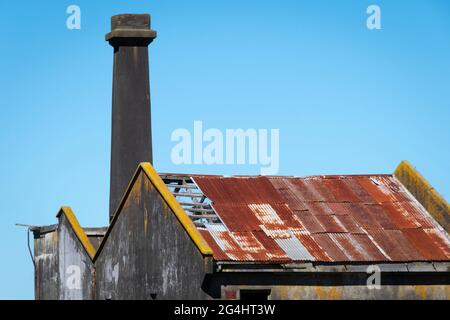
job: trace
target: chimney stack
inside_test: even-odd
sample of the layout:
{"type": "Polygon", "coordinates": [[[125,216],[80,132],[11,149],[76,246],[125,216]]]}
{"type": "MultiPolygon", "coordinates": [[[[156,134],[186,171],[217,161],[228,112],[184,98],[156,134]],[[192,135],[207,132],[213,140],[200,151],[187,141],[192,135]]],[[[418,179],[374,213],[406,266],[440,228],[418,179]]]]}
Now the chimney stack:
{"type": "Polygon", "coordinates": [[[151,116],[150,103],[148,46],[156,36],[156,32],[150,29],[150,14],[122,14],[111,17],[111,32],[107,34],[105,38],[114,49],[113,80],[112,107],[111,169],[110,174],[110,219],[112,219],[128,184],[135,170],[140,162],[152,162],[151,116]]]}

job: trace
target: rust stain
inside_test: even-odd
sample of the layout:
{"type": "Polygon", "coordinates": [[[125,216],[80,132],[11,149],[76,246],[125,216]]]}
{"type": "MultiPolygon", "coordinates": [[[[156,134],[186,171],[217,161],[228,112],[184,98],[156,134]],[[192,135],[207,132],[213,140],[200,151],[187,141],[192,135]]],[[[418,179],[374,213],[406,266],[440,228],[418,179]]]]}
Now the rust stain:
{"type": "Polygon", "coordinates": [[[342,298],[342,294],[338,288],[332,287],[334,288],[319,287],[315,287],[315,293],[318,299],[323,300],[339,300],[342,298]]]}
{"type": "Polygon", "coordinates": [[[123,209],[129,208],[132,204],[140,203],[140,201],[142,193],[143,175],[141,173],[138,178],[136,180],[123,206],[123,209]]]}
{"type": "Polygon", "coordinates": [[[148,226],[148,214],[147,209],[148,208],[144,207],[144,232],[145,236],[147,236],[148,226]]]}
{"type": "Polygon", "coordinates": [[[424,285],[416,285],[414,289],[415,289],[415,294],[423,300],[425,300],[427,297],[427,287],[424,285]]]}

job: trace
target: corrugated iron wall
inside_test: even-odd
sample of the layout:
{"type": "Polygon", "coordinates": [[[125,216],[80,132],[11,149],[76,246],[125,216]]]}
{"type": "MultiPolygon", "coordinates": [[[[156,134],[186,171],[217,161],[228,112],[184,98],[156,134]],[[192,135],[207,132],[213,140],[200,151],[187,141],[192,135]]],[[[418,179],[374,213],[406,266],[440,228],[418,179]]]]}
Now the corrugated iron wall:
{"type": "Polygon", "coordinates": [[[269,299],[274,300],[399,300],[426,300],[430,299],[439,300],[450,300],[450,285],[400,285],[402,286],[386,285],[379,290],[370,290],[363,286],[356,286],[352,285],[346,286],[282,286],[276,285],[274,286],[228,286],[223,288],[223,297],[227,292],[228,296],[239,298],[239,292],[242,290],[263,290],[265,289],[270,291],[269,299]]]}

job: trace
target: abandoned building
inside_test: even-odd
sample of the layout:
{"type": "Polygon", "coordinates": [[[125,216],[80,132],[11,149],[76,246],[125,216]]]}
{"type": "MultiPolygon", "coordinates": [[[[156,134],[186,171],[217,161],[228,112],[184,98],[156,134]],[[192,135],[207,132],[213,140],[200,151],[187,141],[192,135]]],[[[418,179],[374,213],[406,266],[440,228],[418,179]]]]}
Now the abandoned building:
{"type": "Polygon", "coordinates": [[[408,162],[402,161],[393,174],[344,175],[299,177],[289,176],[249,176],[229,177],[213,175],[158,173],[152,166],[152,158],[148,47],[157,35],[150,27],[150,15],[114,15],[111,20],[111,31],[105,38],[114,49],[110,205],[110,225],[104,228],[85,228],[80,226],[70,207],[62,207],[57,214],[57,224],[31,228],[34,238],[35,299],[357,299],[450,299],[450,270],[449,205],[408,162]],[[380,287],[368,285],[368,278],[379,271],[380,287]]]}

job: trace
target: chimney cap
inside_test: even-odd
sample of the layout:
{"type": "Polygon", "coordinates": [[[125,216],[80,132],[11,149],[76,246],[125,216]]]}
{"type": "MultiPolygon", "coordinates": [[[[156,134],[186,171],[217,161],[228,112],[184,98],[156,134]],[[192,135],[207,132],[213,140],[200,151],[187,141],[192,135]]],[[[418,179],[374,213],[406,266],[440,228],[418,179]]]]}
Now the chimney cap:
{"type": "Polygon", "coordinates": [[[112,45],[149,45],[156,36],[156,31],[150,29],[150,14],[119,14],[111,17],[111,31],[104,38],[112,45]]]}

